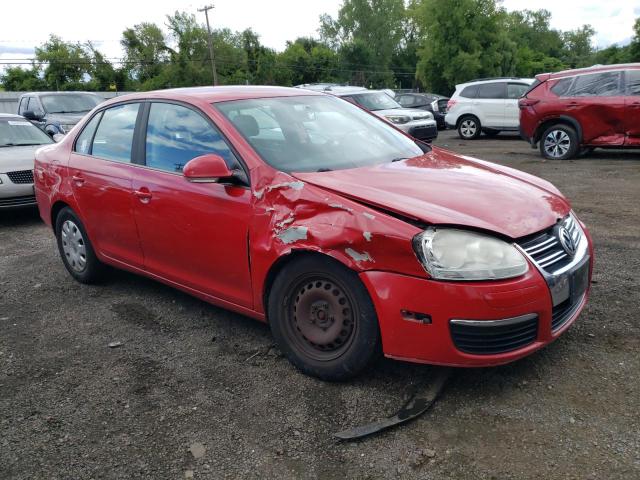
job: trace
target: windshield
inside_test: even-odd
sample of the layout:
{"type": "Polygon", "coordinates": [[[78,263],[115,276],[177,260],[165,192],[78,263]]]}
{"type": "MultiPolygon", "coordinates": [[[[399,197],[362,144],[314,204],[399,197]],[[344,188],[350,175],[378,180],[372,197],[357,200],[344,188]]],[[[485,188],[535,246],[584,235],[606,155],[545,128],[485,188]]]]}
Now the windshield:
{"type": "Polygon", "coordinates": [[[53,142],[48,135],[28,121],[16,118],[14,119],[0,119],[0,147],[49,144],[53,142]]]}
{"type": "Polygon", "coordinates": [[[89,94],[62,94],[60,95],[45,95],[41,97],[42,104],[48,113],[83,113],[89,111],[102,102],[101,98],[97,96],[89,94]]]}
{"type": "Polygon", "coordinates": [[[265,98],[223,102],[214,104],[247,140],[258,154],[272,167],[285,172],[311,172],[364,167],[422,155],[424,151],[418,144],[383,121],[336,97],[324,96],[265,98]]]}
{"type": "Polygon", "coordinates": [[[400,104],[384,92],[368,92],[366,93],[351,95],[351,96],[357,103],[366,109],[372,111],[403,108],[400,104]]]}

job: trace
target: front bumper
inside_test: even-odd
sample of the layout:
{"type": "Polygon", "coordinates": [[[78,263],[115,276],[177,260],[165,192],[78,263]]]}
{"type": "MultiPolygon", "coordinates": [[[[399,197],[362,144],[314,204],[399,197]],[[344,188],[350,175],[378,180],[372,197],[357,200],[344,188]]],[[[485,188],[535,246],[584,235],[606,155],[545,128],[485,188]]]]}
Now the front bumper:
{"type": "Polygon", "coordinates": [[[0,209],[6,209],[19,207],[36,205],[34,186],[32,183],[24,184],[14,184],[7,175],[0,172],[0,209]]]}
{"type": "MultiPolygon", "coordinates": [[[[371,271],[360,273],[374,303],[378,317],[385,356],[406,361],[452,366],[481,367],[505,364],[526,356],[552,342],[568,329],[579,315],[587,301],[588,289],[567,310],[554,302],[548,283],[535,265],[531,263],[528,272],[519,278],[492,282],[447,282],[407,276],[389,272],[371,271]],[[469,353],[469,343],[463,343],[478,331],[467,330],[461,341],[455,328],[460,319],[478,323],[483,321],[494,322],[502,330],[505,323],[530,322],[536,317],[535,325],[520,323],[513,328],[533,330],[532,336],[525,344],[516,342],[513,349],[497,353],[488,347],[480,353],[469,353]]],[[[485,345],[494,346],[490,340],[485,345]]],[[[519,330],[513,335],[521,335],[519,330]]]]}

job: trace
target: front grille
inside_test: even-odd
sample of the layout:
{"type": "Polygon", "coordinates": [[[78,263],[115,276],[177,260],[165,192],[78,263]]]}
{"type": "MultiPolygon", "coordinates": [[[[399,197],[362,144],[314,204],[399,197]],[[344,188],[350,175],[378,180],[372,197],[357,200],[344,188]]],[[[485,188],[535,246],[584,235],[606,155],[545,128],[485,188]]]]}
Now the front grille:
{"type": "Polygon", "coordinates": [[[519,349],[532,343],[536,340],[538,331],[538,316],[533,314],[517,318],[493,321],[481,321],[451,320],[450,325],[451,335],[456,348],[463,352],[472,354],[485,355],[504,353],[519,349]]]}
{"type": "Polygon", "coordinates": [[[33,172],[32,170],[25,170],[19,171],[8,172],[7,175],[11,181],[15,184],[29,184],[34,183],[33,172]]]}
{"type": "Polygon", "coordinates": [[[552,312],[552,331],[554,332],[561,328],[575,313],[584,299],[584,295],[582,295],[572,303],[570,298],[553,307],[552,312]]]}
{"type": "Polygon", "coordinates": [[[418,139],[431,139],[437,136],[437,127],[430,125],[425,126],[421,126],[412,128],[409,133],[414,137],[418,139]]]}
{"type": "Polygon", "coordinates": [[[0,207],[16,207],[21,206],[32,205],[36,204],[36,198],[34,194],[30,196],[13,197],[5,198],[0,198],[0,207]]]}
{"type": "Polygon", "coordinates": [[[558,229],[561,225],[566,228],[571,236],[575,245],[578,244],[581,238],[581,232],[575,223],[574,218],[570,215],[563,219],[560,223],[544,231],[525,238],[519,242],[520,247],[534,260],[539,267],[549,272],[557,271],[571,262],[574,258],[567,253],[559,241],[558,233],[558,229]]]}

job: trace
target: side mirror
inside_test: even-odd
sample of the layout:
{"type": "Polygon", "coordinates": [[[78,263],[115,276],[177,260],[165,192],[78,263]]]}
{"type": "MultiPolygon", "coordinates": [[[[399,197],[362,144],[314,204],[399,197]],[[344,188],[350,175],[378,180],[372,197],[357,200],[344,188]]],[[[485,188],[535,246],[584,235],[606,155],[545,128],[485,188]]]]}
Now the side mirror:
{"type": "Polygon", "coordinates": [[[186,180],[195,183],[216,183],[222,180],[232,178],[234,174],[228,167],[223,158],[218,155],[212,154],[207,154],[195,158],[186,163],[183,169],[183,174],[186,180]]]}
{"type": "Polygon", "coordinates": [[[23,113],[23,116],[27,119],[33,121],[37,121],[41,120],[42,116],[35,113],[34,111],[28,110],[23,113]]]}

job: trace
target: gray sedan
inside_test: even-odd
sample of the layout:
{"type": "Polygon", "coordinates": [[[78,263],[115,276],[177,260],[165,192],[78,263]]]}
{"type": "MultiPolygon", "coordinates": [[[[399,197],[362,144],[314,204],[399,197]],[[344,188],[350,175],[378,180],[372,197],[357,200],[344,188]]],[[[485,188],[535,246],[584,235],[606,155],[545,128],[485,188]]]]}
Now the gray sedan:
{"type": "Polygon", "coordinates": [[[10,208],[32,205],[36,205],[33,182],[33,174],[35,151],[42,146],[53,143],[49,136],[23,117],[9,114],[0,114],[0,210],[10,208]]]}

